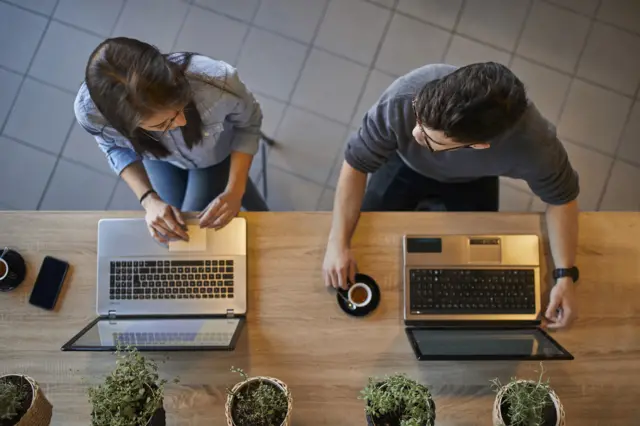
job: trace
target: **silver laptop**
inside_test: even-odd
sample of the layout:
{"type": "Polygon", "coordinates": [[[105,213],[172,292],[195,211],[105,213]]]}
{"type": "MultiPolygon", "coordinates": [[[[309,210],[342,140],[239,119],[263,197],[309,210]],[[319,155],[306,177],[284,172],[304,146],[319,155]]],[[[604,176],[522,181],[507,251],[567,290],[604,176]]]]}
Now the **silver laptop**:
{"type": "Polygon", "coordinates": [[[190,221],[190,242],[173,245],[169,248],[159,244],[151,238],[144,219],[103,219],[98,223],[98,236],[96,310],[99,317],[61,348],[65,350],[112,350],[119,346],[132,346],[142,350],[233,350],[239,336],[247,309],[247,232],[245,218],[235,218],[222,230],[198,229],[196,221],[190,221]]]}
{"type": "Polygon", "coordinates": [[[540,328],[541,298],[541,270],[539,239],[537,235],[406,235],[403,241],[403,267],[404,313],[407,335],[417,357],[422,360],[437,360],[572,359],[571,355],[540,328]]]}

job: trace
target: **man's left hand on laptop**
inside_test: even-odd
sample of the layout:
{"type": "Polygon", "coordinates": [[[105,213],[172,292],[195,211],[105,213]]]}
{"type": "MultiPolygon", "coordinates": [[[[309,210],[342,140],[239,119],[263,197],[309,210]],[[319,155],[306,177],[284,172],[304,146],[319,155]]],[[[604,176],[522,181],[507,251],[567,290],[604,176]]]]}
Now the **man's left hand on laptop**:
{"type": "Polygon", "coordinates": [[[577,316],[577,310],[574,285],[573,280],[569,277],[559,278],[551,291],[549,303],[545,316],[548,321],[547,327],[551,329],[557,329],[567,327],[577,316]]]}

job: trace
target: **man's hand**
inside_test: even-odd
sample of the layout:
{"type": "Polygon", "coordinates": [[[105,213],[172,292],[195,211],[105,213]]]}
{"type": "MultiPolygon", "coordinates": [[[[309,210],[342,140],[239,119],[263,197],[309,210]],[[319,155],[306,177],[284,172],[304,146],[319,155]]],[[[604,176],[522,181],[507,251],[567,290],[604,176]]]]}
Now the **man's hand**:
{"type": "Polygon", "coordinates": [[[349,282],[354,283],[357,270],[357,265],[354,257],[349,247],[330,240],[328,244],[323,265],[323,275],[326,287],[341,288],[347,290],[349,282]]]}
{"type": "Polygon", "coordinates": [[[171,240],[181,240],[188,241],[189,237],[185,229],[186,225],[178,209],[166,203],[155,194],[150,194],[143,202],[143,207],[146,212],[145,219],[150,233],[155,240],[163,244],[167,243],[171,240]]]}
{"type": "Polygon", "coordinates": [[[201,228],[212,228],[219,229],[227,225],[240,211],[242,203],[243,193],[239,191],[225,191],[210,203],[198,216],[201,228]]]}
{"type": "Polygon", "coordinates": [[[548,321],[547,326],[551,329],[558,329],[566,327],[577,317],[577,309],[574,290],[575,285],[570,277],[564,277],[557,280],[556,285],[551,289],[549,304],[545,315],[548,321]]]}

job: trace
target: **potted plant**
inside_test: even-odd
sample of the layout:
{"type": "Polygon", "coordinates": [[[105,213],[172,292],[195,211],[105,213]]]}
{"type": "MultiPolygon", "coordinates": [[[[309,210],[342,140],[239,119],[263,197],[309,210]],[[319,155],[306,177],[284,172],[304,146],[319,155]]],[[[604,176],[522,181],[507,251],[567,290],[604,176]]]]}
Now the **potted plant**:
{"type": "Polygon", "coordinates": [[[436,407],[428,388],[402,374],[397,374],[383,379],[377,378],[370,378],[367,386],[362,390],[360,399],[364,400],[366,404],[365,409],[366,418],[368,426],[434,426],[436,416],[436,407]]]}
{"type": "Polygon", "coordinates": [[[537,381],[513,378],[506,385],[502,385],[497,378],[492,381],[494,389],[497,393],[493,408],[493,426],[565,426],[565,416],[563,407],[558,397],[549,384],[549,380],[543,381],[544,370],[542,364],[537,381]]]}
{"type": "Polygon", "coordinates": [[[30,377],[22,375],[5,375],[0,377],[0,426],[45,426],[50,424],[52,415],[52,406],[34,379],[30,377]]]}
{"type": "Polygon", "coordinates": [[[159,379],[157,364],[145,358],[136,350],[132,348],[120,349],[115,353],[118,357],[116,368],[106,378],[103,384],[88,389],[89,400],[92,405],[91,417],[93,426],[162,426],[166,424],[165,412],[163,407],[164,387],[167,381],[159,379]]]}
{"type": "Polygon", "coordinates": [[[231,371],[241,374],[242,381],[236,384],[232,389],[227,391],[228,395],[225,407],[225,412],[228,426],[290,426],[292,407],[292,396],[286,384],[277,379],[269,377],[250,377],[241,369],[232,367],[231,371]]]}

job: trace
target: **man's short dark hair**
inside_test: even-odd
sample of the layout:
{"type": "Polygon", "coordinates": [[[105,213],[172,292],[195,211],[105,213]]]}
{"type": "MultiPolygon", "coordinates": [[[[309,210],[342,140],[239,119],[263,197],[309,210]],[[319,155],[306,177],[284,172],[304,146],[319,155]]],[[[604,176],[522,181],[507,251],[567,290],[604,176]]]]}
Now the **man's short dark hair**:
{"type": "Polygon", "coordinates": [[[428,128],[444,132],[446,136],[462,143],[479,142],[486,142],[502,134],[517,122],[527,107],[526,91],[523,84],[506,66],[492,62],[487,62],[465,66],[442,78],[428,83],[420,90],[415,99],[415,109],[421,124],[428,128]]]}

